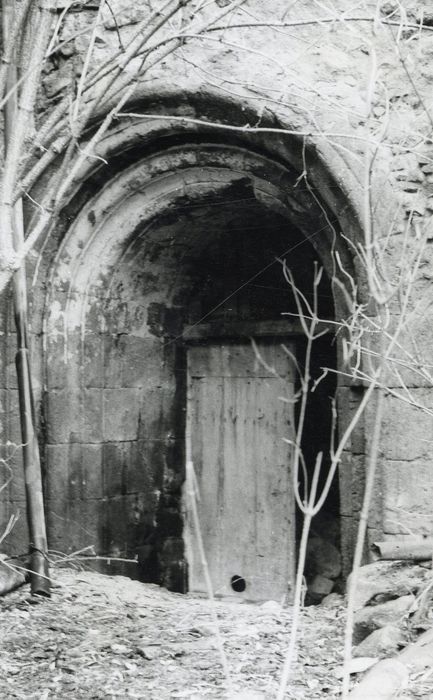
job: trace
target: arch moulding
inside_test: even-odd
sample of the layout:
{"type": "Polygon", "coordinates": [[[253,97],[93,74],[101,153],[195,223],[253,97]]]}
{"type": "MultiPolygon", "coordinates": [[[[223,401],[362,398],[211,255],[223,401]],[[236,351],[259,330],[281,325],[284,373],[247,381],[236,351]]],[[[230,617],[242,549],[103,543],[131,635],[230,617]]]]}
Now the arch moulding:
{"type": "MultiPolygon", "coordinates": [[[[177,492],[183,477],[171,466],[170,450],[179,453],[182,437],[164,423],[156,426],[143,407],[139,392],[158,393],[161,416],[177,391],[167,367],[176,365],[174,345],[160,356],[164,359],[155,367],[156,347],[162,344],[150,323],[148,310],[162,304],[175,306],[182,286],[182,275],[176,275],[175,257],[167,257],[166,272],[151,262],[158,253],[160,225],[170,226],[175,213],[185,202],[200,209],[210,200],[249,199],[298,230],[312,245],[331,278],[334,270],[331,251],[337,249],[347,270],[355,277],[353,261],[340,232],[354,241],[362,234],[353,203],[340,184],[354,181],[353,171],[334,153],[327,164],[312,145],[303,149],[303,140],[270,132],[257,134],[213,128],[187,121],[168,120],[157,115],[148,119],[126,119],[116,123],[98,147],[97,158],[85,163],[58,221],[41,243],[34,262],[33,328],[42,330],[34,345],[39,348],[40,385],[46,437],[45,463],[52,546],[62,549],[67,533],[59,527],[60,512],[68,514],[68,523],[78,519],[116,554],[116,538],[107,523],[108,517],[101,504],[108,497],[97,482],[104,480],[103,465],[108,459],[126,464],[126,486],[118,485],[125,495],[119,513],[131,532],[136,526],[149,533],[159,518],[163,520],[168,507],[163,502],[165,485],[153,472],[163,460],[164,479],[170,481],[171,494],[177,492]],[[137,287],[130,286],[126,302],[123,272],[130,270],[137,277],[137,258],[150,261],[146,292],[146,319],[142,304],[132,301],[137,287]],[[149,364],[149,373],[136,372],[128,379],[125,367],[113,370],[121,343],[128,359],[138,354],[149,364]],[[65,471],[69,474],[69,486],[59,499],[59,484],[65,471]],[[90,480],[93,486],[85,510],[78,510],[90,480]],[[154,447],[158,440],[167,442],[164,455],[154,447]],[[126,324],[134,323],[130,338],[124,339],[126,324]],[[137,463],[147,465],[143,475],[136,476],[137,463]],[[300,178],[305,161],[309,167],[307,180],[300,178]],[[122,304],[127,306],[128,321],[121,315],[122,304]],[[110,367],[107,378],[100,366],[110,367]]],[[[179,560],[178,529],[174,524],[160,547],[160,561],[179,560]]],[[[206,254],[206,234],[184,242],[176,254],[184,258],[206,254]]],[[[191,100],[191,116],[222,121],[225,110],[220,101],[214,101],[208,116],[191,100]]],[[[337,293],[334,299],[336,318],[345,315],[344,299],[337,293]]],[[[352,526],[343,527],[343,546],[350,555],[352,526]]],[[[174,117],[185,115],[184,97],[178,105],[170,105],[174,117]]],[[[50,173],[46,173],[34,192],[49,187],[50,173]]],[[[345,490],[352,477],[346,473],[341,476],[341,487],[345,490]]],[[[78,549],[83,543],[78,534],[69,547],[78,549]]],[[[244,106],[235,117],[242,124],[247,110],[244,106]]],[[[351,504],[341,515],[351,517],[351,504]]],[[[351,391],[342,385],[338,392],[351,391]]]]}

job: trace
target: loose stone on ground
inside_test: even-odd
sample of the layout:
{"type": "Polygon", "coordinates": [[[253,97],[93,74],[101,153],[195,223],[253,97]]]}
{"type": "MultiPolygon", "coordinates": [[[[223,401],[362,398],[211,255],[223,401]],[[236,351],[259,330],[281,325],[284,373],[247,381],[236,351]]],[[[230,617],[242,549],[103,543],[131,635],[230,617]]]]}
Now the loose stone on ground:
{"type": "MultiPolygon", "coordinates": [[[[112,698],[142,698],[148,700],[227,698],[227,693],[209,601],[197,596],[176,594],[154,585],[145,584],[120,576],[110,577],[94,572],[54,568],[53,575],[56,585],[51,599],[31,597],[28,584],[0,599],[0,624],[2,628],[0,698],[21,700],[58,698],[106,700],[112,698]]],[[[260,605],[221,599],[215,603],[221,638],[226,653],[235,692],[239,698],[270,698],[275,697],[288,644],[293,611],[272,600],[260,605]]],[[[301,612],[298,649],[286,698],[301,700],[340,697],[345,613],[343,597],[332,592],[321,605],[304,608],[301,612]]],[[[363,665],[366,658],[386,656],[407,641],[397,635],[402,630],[388,625],[372,633],[354,651],[352,681],[356,683],[367,666],[363,665]]],[[[433,676],[424,672],[412,674],[405,698],[413,699],[433,697],[433,676]]],[[[427,649],[418,655],[425,671],[427,649]]],[[[381,605],[372,606],[379,614],[381,605]]]]}

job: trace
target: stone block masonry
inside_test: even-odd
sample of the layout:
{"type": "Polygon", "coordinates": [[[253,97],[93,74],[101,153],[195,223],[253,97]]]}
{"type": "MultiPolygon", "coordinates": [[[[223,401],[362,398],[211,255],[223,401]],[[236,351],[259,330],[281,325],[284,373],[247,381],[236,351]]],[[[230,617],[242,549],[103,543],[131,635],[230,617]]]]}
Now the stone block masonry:
{"type": "MultiPolygon", "coordinates": [[[[386,326],[391,336],[404,312],[406,316],[387,366],[385,412],[376,489],[370,516],[371,537],[430,532],[432,433],[432,274],[433,154],[430,111],[432,34],[427,5],[410,3],[383,3],[379,22],[374,1],[349,18],[344,1],[334,3],[336,13],[345,11],[344,21],[334,21],[309,0],[288,6],[283,0],[247,0],[222,26],[182,40],[182,47],[168,54],[151,66],[123,111],[138,115],[114,119],[93,154],[83,162],[64,200],[59,217],[28,258],[33,368],[51,547],[66,551],[94,545],[100,553],[140,556],[141,575],[180,588],[186,574],[182,536],[187,356],[183,327],[205,321],[224,325],[281,321],[283,312],[296,312],[278,261],[285,258],[304,293],[310,293],[314,260],[325,268],[319,308],[324,318],[338,323],[347,317],[347,297],[354,289],[367,317],[374,322],[374,306],[360,249],[369,215],[382,279],[391,281],[386,326]],[[406,305],[403,291],[410,285],[413,295],[406,305]]],[[[86,3],[67,12],[39,92],[36,132],[74,94],[99,3],[86,3]]],[[[341,333],[315,353],[315,372],[328,365],[338,378],[319,388],[304,441],[309,466],[319,448],[329,452],[330,398],[337,388],[338,431],[341,436],[361,402],[369,380],[350,381],[345,339],[341,333]]],[[[375,416],[373,401],[346,445],[331,505],[340,515],[344,569],[349,570],[375,416]]],[[[110,6],[117,20],[105,9],[96,34],[92,70],[114,56],[122,64],[120,46],[129,47],[139,22],[151,16],[154,3],[144,2],[134,10],[126,0],[112,0],[110,6]]],[[[2,443],[20,444],[14,364],[15,340],[11,302],[5,295],[0,322],[2,443]]],[[[223,9],[223,3],[198,9],[193,2],[152,38],[153,42],[195,26],[197,12],[204,21],[223,9]]],[[[45,149],[54,156],[29,193],[37,203],[58,186],[55,178],[62,156],[48,140],[45,149]]],[[[19,451],[15,452],[12,483],[2,495],[2,523],[23,499],[19,451]]],[[[368,375],[378,346],[375,332],[363,336],[365,354],[358,367],[368,375]]],[[[7,542],[12,549],[26,548],[25,515],[7,542]]],[[[94,113],[93,129],[113,104],[106,104],[94,113]]],[[[33,204],[26,202],[26,222],[33,216],[33,204]]],[[[135,67],[133,61],[122,69],[125,75],[135,67]]]]}

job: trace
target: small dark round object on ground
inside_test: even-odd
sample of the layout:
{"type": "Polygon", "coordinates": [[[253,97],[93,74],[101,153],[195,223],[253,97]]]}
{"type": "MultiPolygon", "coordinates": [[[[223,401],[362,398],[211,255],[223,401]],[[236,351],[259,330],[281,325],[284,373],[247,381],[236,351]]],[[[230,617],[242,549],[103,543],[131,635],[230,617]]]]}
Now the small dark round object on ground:
{"type": "Polygon", "coordinates": [[[232,589],[236,592],[244,592],[246,588],[246,583],[245,579],[241,576],[237,575],[233,575],[231,579],[231,585],[232,589]]]}

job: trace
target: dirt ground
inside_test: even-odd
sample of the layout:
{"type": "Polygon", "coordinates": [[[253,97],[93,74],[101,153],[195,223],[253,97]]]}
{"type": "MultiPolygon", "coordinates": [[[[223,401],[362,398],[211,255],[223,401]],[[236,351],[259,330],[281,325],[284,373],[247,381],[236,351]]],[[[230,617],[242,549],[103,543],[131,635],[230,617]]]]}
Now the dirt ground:
{"type": "MultiPolygon", "coordinates": [[[[144,584],[119,576],[110,577],[97,573],[58,569],[53,572],[56,583],[51,599],[31,597],[28,585],[0,599],[1,646],[0,651],[0,698],[49,698],[147,698],[225,698],[227,694],[208,601],[192,595],[174,594],[156,586],[144,584]]],[[[222,638],[226,652],[235,690],[251,700],[259,693],[266,698],[274,696],[288,640],[291,618],[290,610],[281,610],[276,602],[257,605],[224,600],[216,603],[222,638]]],[[[334,672],[341,662],[342,608],[313,607],[304,611],[298,661],[288,697],[299,699],[306,698],[338,697],[339,685],[334,672]]]]}
{"type": "MultiPolygon", "coordinates": [[[[53,574],[56,584],[51,599],[32,597],[27,585],[0,599],[0,699],[91,698],[95,699],[128,698],[164,699],[169,698],[228,698],[218,650],[209,601],[192,595],[174,594],[156,586],[144,584],[119,576],[109,577],[95,572],[55,569],[53,574]]],[[[215,603],[236,697],[246,700],[275,698],[291,623],[291,611],[271,602],[258,605],[226,600],[215,603]]],[[[340,679],[344,610],[341,606],[333,607],[315,606],[303,610],[298,656],[287,697],[295,700],[339,697],[340,679]]],[[[416,693],[410,697],[433,697],[416,693]]]]}

